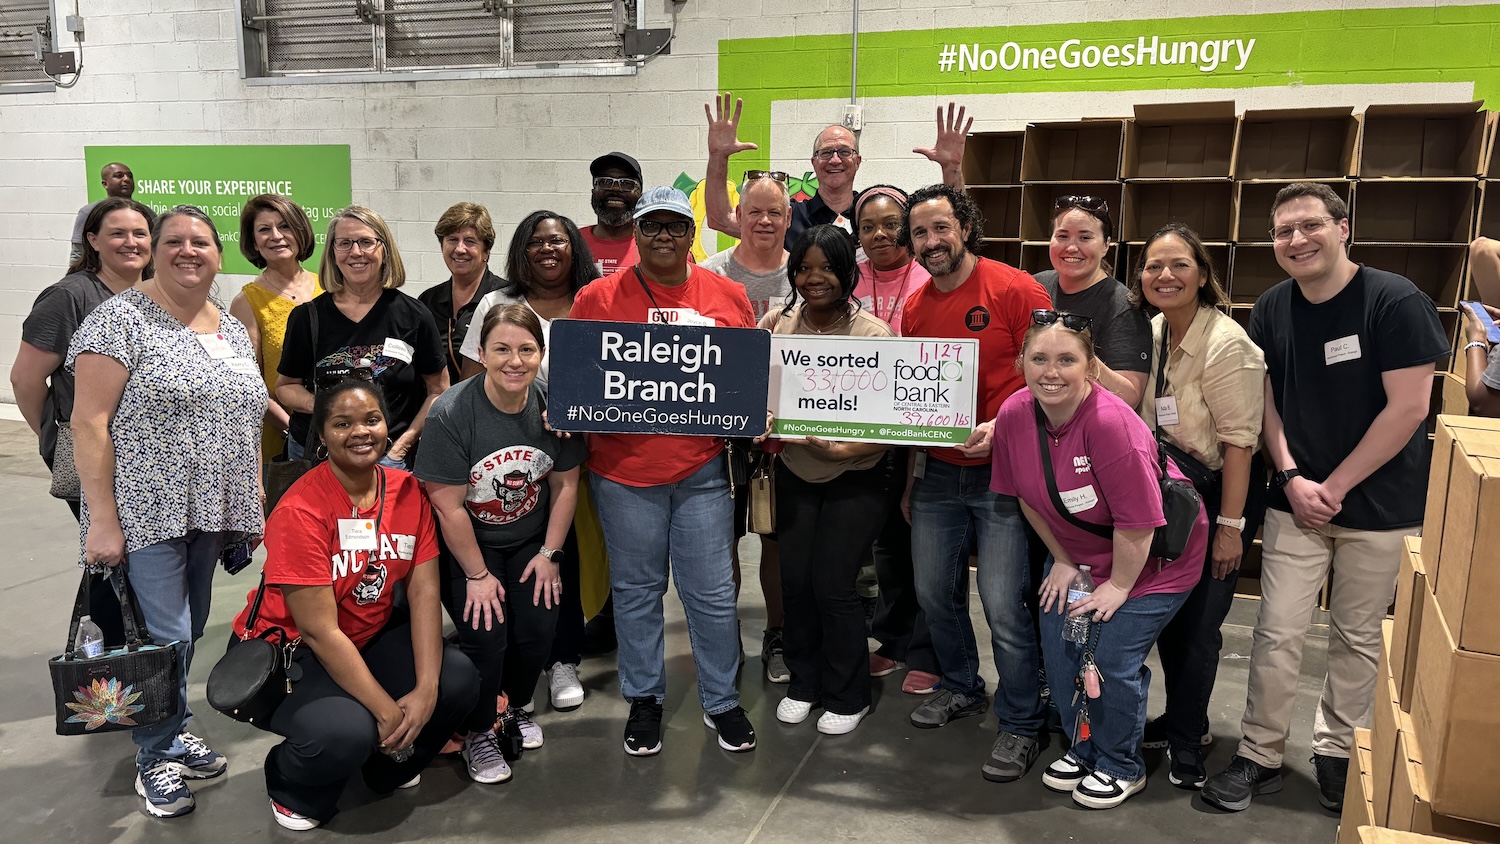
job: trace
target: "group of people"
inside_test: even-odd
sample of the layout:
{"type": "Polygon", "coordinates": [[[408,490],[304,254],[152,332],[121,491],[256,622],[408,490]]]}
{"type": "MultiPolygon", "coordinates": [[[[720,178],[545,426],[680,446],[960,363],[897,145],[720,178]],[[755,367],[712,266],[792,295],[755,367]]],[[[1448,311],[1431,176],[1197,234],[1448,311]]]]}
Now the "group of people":
{"type": "MultiPolygon", "coordinates": [[[[265,543],[263,578],[235,620],[229,646],[279,626],[301,674],[265,729],[282,736],[263,764],[274,819],[286,829],[312,829],[333,819],[342,786],[359,772],[376,793],[411,787],[444,747],[456,748],[476,783],[506,782],[519,752],[544,745],[532,697],[544,672],[554,710],[582,704],[583,575],[607,564],[610,598],[600,612],[617,644],[627,755],[660,753],[666,684],[663,599],[670,574],[685,610],[704,723],[726,752],[753,751],[758,738],[739,698],[738,539],[746,533],[745,494],[732,486],[722,439],[664,434],[558,434],[546,423],[549,325],[558,318],[646,322],[665,309],[687,322],[821,336],[971,338],[979,342],[978,426],[959,447],[898,447],[821,439],[756,441],[775,468],[776,534],[761,541],[766,679],[788,686],[775,718],[835,736],[853,732],[872,707],[872,682],[906,668],[902,690],[922,697],[909,722],[930,729],[990,707],[968,608],[971,557],[1000,682],[994,696],[998,734],[980,769],[994,783],[1022,779],[1038,760],[1050,726],[1065,738],[1041,781],[1087,808],[1113,808],[1146,786],[1144,750],[1166,748],[1169,781],[1228,811],[1279,788],[1307,618],[1331,567],[1334,580],[1328,672],[1313,734],[1322,803],[1340,806],[1354,729],[1371,707],[1381,619],[1393,593],[1402,536],[1420,527],[1428,445],[1422,427],[1435,363],[1451,354],[1432,302],[1405,278],[1348,260],[1349,210],[1327,186],[1299,182],[1280,191],[1269,214],[1276,258],[1289,277],[1256,302],[1248,332],[1226,314],[1226,295],[1200,237],[1177,223],[1155,232],[1127,273],[1109,265],[1114,216],[1097,196],[1062,196],[1052,210],[1051,271],[1034,276],[980,255],[984,219],[961,185],[965,113],[939,110],[937,145],[915,151],[940,164],[945,181],[910,193],[886,184],[853,190],[861,158],[853,132],[831,125],[813,139],[818,195],[794,202],[784,172],[748,171],[732,210],[726,180],[740,109],[727,95],[709,105],[709,222],[742,238],[734,248],[694,264],[694,210],[679,189],[647,186],[635,158],[615,151],[591,163],[593,226],[544,210],[520,220],[499,276],[489,268],[496,226],[483,205],[454,204],[433,230],[452,277],[413,299],[391,227],[372,209],[352,205],[330,219],[318,273],[303,268],[316,243],[307,215],[287,197],[260,195],[243,207],[239,248],[263,272],[224,309],[211,293],[224,246],[204,213],[184,205],[156,217],[128,196],[112,195],[86,209],[80,255],[32,307],[11,379],[53,472],[77,472],[81,564],[96,569],[127,564],[151,636],[184,643],[177,714],[137,731],[137,789],[152,816],[177,817],[195,807],[188,780],[221,776],[228,761],[188,731],[187,668],[207,620],[214,566],[265,543]],[[1218,654],[1240,562],[1264,520],[1261,598],[1240,747],[1226,769],[1210,778],[1203,763],[1218,654]],[[1202,502],[1180,555],[1160,552],[1164,477],[1191,483],[1202,502]],[[290,459],[313,467],[266,508],[265,464],[290,459]],[[1166,678],[1164,714],[1147,720],[1148,652],[1157,646],[1166,678]],[[880,590],[870,625],[855,582],[872,565],[880,590]]],[[[1500,364],[1473,315],[1469,388],[1476,408],[1494,407],[1500,364]]]]}

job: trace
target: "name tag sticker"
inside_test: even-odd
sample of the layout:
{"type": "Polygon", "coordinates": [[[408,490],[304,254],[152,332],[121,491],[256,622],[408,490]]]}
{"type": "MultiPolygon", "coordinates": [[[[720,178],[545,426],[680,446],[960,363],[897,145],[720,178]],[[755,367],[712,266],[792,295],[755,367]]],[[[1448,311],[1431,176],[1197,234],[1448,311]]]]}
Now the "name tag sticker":
{"type": "Polygon", "coordinates": [[[260,376],[261,372],[256,362],[250,358],[240,357],[230,357],[223,362],[233,371],[240,374],[252,376],[260,376]]]}
{"type": "Polygon", "coordinates": [[[715,326],[714,320],[704,316],[692,308],[652,308],[647,315],[651,323],[673,325],[715,326]]]}
{"type": "Polygon", "coordinates": [[[412,561],[414,556],[416,536],[411,535],[395,534],[393,537],[396,544],[397,556],[401,559],[407,561],[412,561]]]}
{"type": "Polygon", "coordinates": [[[372,551],[377,549],[377,540],[374,521],[367,519],[338,519],[340,549],[346,551],[372,551]]]}
{"type": "Polygon", "coordinates": [[[213,360],[225,359],[234,357],[236,353],[234,349],[223,334],[197,334],[197,340],[213,360]]]}
{"type": "Polygon", "coordinates": [[[914,478],[924,478],[928,454],[924,451],[917,451],[914,458],[913,473],[914,478]]]}
{"type": "Polygon", "coordinates": [[[1156,418],[1158,425],[1179,425],[1178,405],[1174,396],[1163,396],[1155,399],[1156,418]]]}
{"type": "Polygon", "coordinates": [[[1097,493],[1091,485],[1073,490],[1060,492],[1060,497],[1065,507],[1069,513],[1076,514],[1093,508],[1098,502],[1097,493]]]}
{"type": "Polygon", "coordinates": [[[383,344],[383,355],[409,364],[413,362],[414,350],[413,346],[397,338],[387,337],[383,344]]]}
{"type": "Polygon", "coordinates": [[[1325,365],[1331,365],[1346,361],[1359,359],[1362,355],[1358,334],[1349,336],[1325,343],[1325,365]]]}

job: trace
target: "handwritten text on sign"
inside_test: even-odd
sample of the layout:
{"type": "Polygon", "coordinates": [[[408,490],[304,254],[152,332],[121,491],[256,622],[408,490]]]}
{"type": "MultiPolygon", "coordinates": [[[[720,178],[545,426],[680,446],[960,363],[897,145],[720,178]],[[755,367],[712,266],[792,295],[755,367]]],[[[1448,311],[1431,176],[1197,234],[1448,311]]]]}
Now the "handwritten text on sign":
{"type": "Polygon", "coordinates": [[[975,425],[978,342],[974,340],[947,340],[773,335],[770,378],[771,408],[776,418],[774,435],[786,438],[815,436],[828,439],[900,444],[954,445],[963,443],[975,425]]]}

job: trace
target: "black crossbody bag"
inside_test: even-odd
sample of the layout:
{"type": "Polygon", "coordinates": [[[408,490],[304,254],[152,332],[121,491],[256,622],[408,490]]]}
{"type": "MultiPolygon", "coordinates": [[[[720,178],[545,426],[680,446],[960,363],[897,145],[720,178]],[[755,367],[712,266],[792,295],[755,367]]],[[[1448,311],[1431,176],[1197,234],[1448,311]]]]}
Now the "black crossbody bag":
{"type": "MultiPolygon", "coordinates": [[[[1157,442],[1204,499],[1218,500],[1222,484],[1222,472],[1209,469],[1191,454],[1167,441],[1161,434],[1161,422],[1157,417],[1155,429],[1157,442]]],[[[1168,354],[1168,328],[1164,325],[1157,372],[1155,398],[1159,399],[1166,395],[1166,380],[1165,367],[1168,354]]]]}

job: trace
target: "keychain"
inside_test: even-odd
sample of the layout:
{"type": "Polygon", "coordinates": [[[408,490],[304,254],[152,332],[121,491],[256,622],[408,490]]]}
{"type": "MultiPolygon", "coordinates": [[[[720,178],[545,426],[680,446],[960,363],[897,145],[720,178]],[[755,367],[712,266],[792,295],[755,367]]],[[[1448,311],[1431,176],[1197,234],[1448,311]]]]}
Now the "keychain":
{"type": "Polygon", "coordinates": [[[1101,693],[1101,678],[1091,652],[1085,654],[1085,656],[1080,676],[1082,687],[1087,699],[1097,700],[1101,693]]]}

